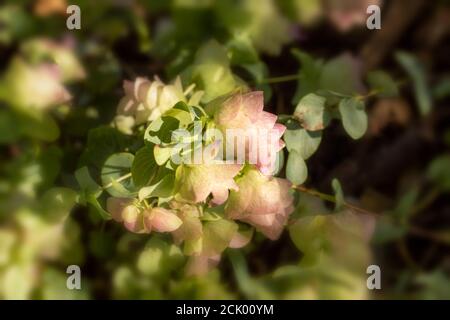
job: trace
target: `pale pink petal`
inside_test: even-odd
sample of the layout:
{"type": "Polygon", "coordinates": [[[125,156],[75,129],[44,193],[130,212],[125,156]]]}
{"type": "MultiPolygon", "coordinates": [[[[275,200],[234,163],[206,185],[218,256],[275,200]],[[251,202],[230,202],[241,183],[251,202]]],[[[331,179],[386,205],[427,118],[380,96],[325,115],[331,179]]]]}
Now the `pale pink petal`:
{"type": "Polygon", "coordinates": [[[111,197],[107,199],[107,205],[106,203],[107,210],[111,215],[111,216],[114,220],[118,222],[122,222],[123,221],[122,216],[122,212],[126,206],[128,206],[131,202],[131,200],[127,198],[117,198],[111,197]]]}
{"type": "Polygon", "coordinates": [[[249,243],[252,238],[253,234],[253,229],[251,229],[245,232],[237,231],[229,243],[229,247],[237,249],[245,246],[249,243]]]}
{"type": "Polygon", "coordinates": [[[123,88],[125,92],[126,96],[133,96],[134,92],[134,82],[128,80],[124,80],[123,84],[123,88]]]}
{"type": "Polygon", "coordinates": [[[152,208],[148,215],[144,219],[145,224],[147,227],[150,225],[152,230],[159,232],[171,232],[179,228],[182,223],[181,219],[177,217],[177,215],[163,208],[152,208]]]}

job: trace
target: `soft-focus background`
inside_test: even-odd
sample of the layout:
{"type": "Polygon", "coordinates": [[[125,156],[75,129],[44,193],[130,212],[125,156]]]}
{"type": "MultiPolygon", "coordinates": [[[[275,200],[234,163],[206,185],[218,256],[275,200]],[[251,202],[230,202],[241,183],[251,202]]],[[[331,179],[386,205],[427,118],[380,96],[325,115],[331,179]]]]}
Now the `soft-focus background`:
{"type": "MultiPolygon", "coordinates": [[[[170,0],[2,0],[0,7],[0,299],[111,299],[218,299],[222,298],[329,299],[450,299],[450,59],[450,1],[402,0],[170,0]],[[213,37],[234,53],[230,68],[250,85],[264,90],[268,109],[277,114],[292,114],[300,91],[314,80],[314,69],[302,53],[327,62],[334,61],[334,80],[345,87],[355,81],[372,88],[383,87],[383,95],[373,90],[368,99],[369,128],[363,138],[356,141],[348,138],[339,123],[333,123],[324,132],[319,150],[307,161],[309,176],[305,186],[332,194],[331,181],[336,177],[341,183],[346,199],[377,215],[376,229],[372,238],[355,220],[329,218],[318,227],[310,221],[289,228],[277,242],[257,236],[248,247],[238,250],[227,249],[218,268],[202,277],[186,277],[183,271],[184,258],[179,249],[158,237],[130,234],[120,224],[102,221],[92,208],[75,205],[78,187],[74,178],[74,171],[85,163],[101,163],[108,154],[126,144],[126,136],[111,133],[106,140],[101,137],[114,117],[118,101],[123,94],[122,81],[140,76],[159,76],[168,82],[191,64],[197,49],[213,37]],[[380,265],[382,273],[382,289],[368,291],[365,269],[370,264],[380,265]],[[82,290],[68,290],[66,268],[72,264],[80,265],[82,272],[82,290]],[[371,3],[381,6],[381,30],[368,30],[366,9],[371,3]],[[81,30],[68,30],[66,9],[72,3],[81,7],[81,30]],[[354,66],[350,69],[335,62],[343,54],[352,54],[354,66]]],[[[319,199],[301,194],[294,216],[331,212],[331,207],[319,199]]]]}

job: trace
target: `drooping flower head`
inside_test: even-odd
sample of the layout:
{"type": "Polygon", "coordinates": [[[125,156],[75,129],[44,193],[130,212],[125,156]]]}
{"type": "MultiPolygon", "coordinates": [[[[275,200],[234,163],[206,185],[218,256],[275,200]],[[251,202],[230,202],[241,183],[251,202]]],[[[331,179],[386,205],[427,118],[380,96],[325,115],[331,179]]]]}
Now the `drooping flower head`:
{"type": "Polygon", "coordinates": [[[151,231],[162,232],[171,232],[179,228],[182,223],[181,219],[174,213],[170,210],[158,207],[142,209],[133,204],[133,200],[125,198],[109,198],[107,201],[107,210],[115,221],[122,222],[129,231],[136,233],[150,233],[151,231]]]}
{"type": "Polygon", "coordinates": [[[23,108],[30,108],[40,110],[46,110],[57,105],[68,101],[71,97],[69,93],[62,84],[62,76],[59,67],[54,64],[44,63],[36,65],[32,65],[27,63],[21,58],[14,59],[5,76],[4,80],[7,87],[8,97],[5,97],[14,105],[23,108]]]}
{"type": "Polygon", "coordinates": [[[263,92],[259,91],[245,93],[236,93],[230,97],[220,98],[208,105],[207,110],[213,117],[215,123],[224,136],[226,153],[228,158],[230,155],[230,150],[232,150],[232,157],[242,158],[240,152],[242,144],[244,145],[245,159],[256,165],[263,173],[269,175],[273,173],[275,167],[276,153],[284,147],[284,142],[280,139],[286,129],[284,125],[276,124],[277,116],[263,110],[264,106],[263,92]]]}
{"type": "Polygon", "coordinates": [[[293,197],[289,192],[291,184],[288,180],[274,177],[267,177],[254,168],[246,168],[244,174],[236,180],[239,188],[239,192],[231,191],[228,201],[225,208],[225,213],[228,218],[242,221],[248,223],[264,234],[269,238],[273,240],[277,239],[280,235],[287,220],[293,209],[293,197]]]}
{"type": "Polygon", "coordinates": [[[49,38],[37,38],[26,42],[20,47],[23,54],[34,60],[42,61],[46,59],[49,59],[59,67],[61,71],[61,77],[64,82],[70,82],[84,79],[86,76],[86,72],[79,60],[74,52],[75,42],[73,38],[68,37],[60,42],[56,42],[49,38]]]}
{"type": "Polygon", "coordinates": [[[240,164],[235,164],[217,163],[213,160],[215,152],[211,155],[206,155],[209,159],[204,159],[204,163],[200,164],[184,164],[178,167],[176,173],[177,182],[176,182],[178,191],[177,198],[191,203],[196,203],[205,202],[210,194],[212,195],[211,204],[219,205],[224,203],[228,199],[229,190],[237,190],[237,186],[233,178],[238,174],[242,167],[240,164]]]}

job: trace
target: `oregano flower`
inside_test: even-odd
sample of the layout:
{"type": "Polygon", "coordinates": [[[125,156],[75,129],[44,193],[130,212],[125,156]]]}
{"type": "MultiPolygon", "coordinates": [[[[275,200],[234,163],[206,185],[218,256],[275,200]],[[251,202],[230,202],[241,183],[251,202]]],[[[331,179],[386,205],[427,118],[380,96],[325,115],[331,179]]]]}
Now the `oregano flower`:
{"type": "Polygon", "coordinates": [[[179,77],[171,84],[165,84],[157,77],[152,81],[142,77],[138,77],[135,81],[131,81],[125,80],[123,86],[126,95],[120,101],[117,110],[118,120],[123,122],[123,117],[131,117],[134,121],[133,125],[137,125],[152,121],[159,117],[165,112],[173,107],[177,103],[181,101],[193,105],[197,105],[202,95],[202,91],[193,92],[193,86],[184,91],[179,77]]]}
{"type": "Polygon", "coordinates": [[[7,99],[13,105],[24,109],[29,108],[40,110],[47,110],[52,107],[70,100],[71,96],[62,83],[62,75],[60,69],[56,64],[46,63],[35,65],[28,64],[21,58],[15,58],[12,62],[3,80],[6,86],[8,94],[7,99]]]}
{"type": "Polygon", "coordinates": [[[293,196],[289,193],[291,184],[288,180],[284,179],[266,176],[262,174],[255,168],[246,168],[243,175],[235,180],[240,191],[231,191],[228,202],[225,207],[225,213],[228,218],[242,221],[250,224],[269,238],[275,240],[279,237],[287,220],[293,209],[293,196]]]}
{"type": "Polygon", "coordinates": [[[224,203],[228,197],[229,190],[237,190],[237,186],[233,178],[238,174],[243,165],[236,164],[216,163],[214,158],[219,149],[215,149],[212,154],[204,154],[203,160],[204,164],[183,164],[178,167],[176,171],[176,184],[177,194],[176,198],[180,200],[195,203],[205,202],[209,195],[212,195],[211,204],[219,205],[224,203]]]}
{"type": "Polygon", "coordinates": [[[140,208],[134,204],[134,199],[118,198],[108,198],[107,203],[107,210],[115,221],[123,223],[126,229],[135,233],[150,233],[151,231],[162,232],[171,232],[179,228],[182,223],[182,221],[176,214],[169,210],[161,207],[147,208],[140,208]]]}
{"type": "Polygon", "coordinates": [[[277,116],[263,110],[264,106],[264,97],[262,91],[256,91],[245,93],[237,93],[229,97],[217,99],[208,105],[207,110],[212,116],[217,127],[223,134],[225,138],[225,149],[236,151],[239,138],[244,137],[246,159],[254,162],[263,173],[269,175],[273,173],[275,165],[276,153],[284,147],[284,143],[281,138],[286,128],[284,125],[276,123],[277,116]]]}

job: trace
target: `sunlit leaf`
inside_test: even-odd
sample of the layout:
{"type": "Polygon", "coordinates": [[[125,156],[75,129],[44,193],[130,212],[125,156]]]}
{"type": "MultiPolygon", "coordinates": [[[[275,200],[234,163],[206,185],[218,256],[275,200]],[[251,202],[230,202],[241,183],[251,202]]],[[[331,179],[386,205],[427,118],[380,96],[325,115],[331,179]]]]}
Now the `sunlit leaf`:
{"type": "Polygon", "coordinates": [[[308,131],[302,128],[297,129],[287,129],[285,132],[283,137],[286,144],[287,149],[291,152],[293,150],[297,151],[304,160],[308,159],[311,155],[315,153],[319,146],[322,138],[322,131],[308,131]]]}
{"type": "Polygon", "coordinates": [[[367,80],[372,90],[375,90],[378,96],[387,97],[394,97],[399,95],[399,90],[397,84],[387,72],[379,70],[373,71],[368,74],[367,80]]]}
{"type": "Polygon", "coordinates": [[[306,180],[307,176],[307,168],[306,164],[304,160],[299,153],[295,149],[289,153],[286,168],[286,176],[293,184],[300,185],[306,180]]]}
{"type": "Polygon", "coordinates": [[[414,92],[417,104],[418,104],[419,110],[422,115],[426,115],[430,112],[432,105],[432,100],[430,90],[428,86],[426,77],[424,67],[417,58],[410,54],[405,52],[399,52],[396,54],[396,58],[399,63],[405,70],[414,83],[414,92]]]}
{"type": "Polygon", "coordinates": [[[152,149],[154,145],[147,145],[140,149],[135,155],[131,169],[134,185],[138,187],[146,185],[156,173],[157,168],[152,149]]]}
{"type": "Polygon", "coordinates": [[[127,197],[131,196],[134,186],[131,179],[127,179],[119,184],[117,181],[120,178],[130,173],[134,158],[134,155],[127,153],[118,153],[109,157],[106,161],[102,169],[101,178],[103,186],[108,186],[106,185],[112,184],[113,185],[105,190],[113,196],[118,197],[127,197]]]}
{"type": "Polygon", "coordinates": [[[311,93],[302,98],[298,103],[294,112],[294,117],[296,117],[304,128],[309,131],[316,131],[324,129],[330,121],[330,116],[325,106],[326,100],[324,97],[311,93]]]}
{"type": "Polygon", "coordinates": [[[359,100],[355,98],[350,98],[348,99],[342,99],[339,104],[339,112],[341,116],[344,128],[349,135],[354,139],[358,139],[363,136],[367,129],[368,123],[368,119],[365,110],[364,102],[359,100]]]}

